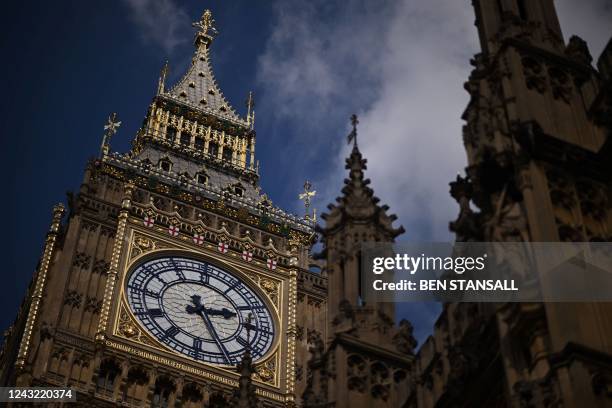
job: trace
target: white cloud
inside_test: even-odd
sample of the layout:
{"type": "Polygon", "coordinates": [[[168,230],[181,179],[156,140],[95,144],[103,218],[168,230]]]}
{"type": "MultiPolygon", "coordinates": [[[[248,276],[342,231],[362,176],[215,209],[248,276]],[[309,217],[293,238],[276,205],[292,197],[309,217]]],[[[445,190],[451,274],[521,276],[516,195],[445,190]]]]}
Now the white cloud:
{"type": "MultiPolygon", "coordinates": [[[[468,94],[462,89],[471,69],[468,61],[479,49],[473,9],[468,2],[440,0],[421,1],[405,0],[374,2],[363,0],[349,0],[336,5],[321,0],[313,1],[283,0],[276,3],[276,24],[259,62],[259,80],[266,93],[261,112],[275,112],[275,119],[287,121],[294,132],[285,144],[295,146],[288,156],[300,163],[304,173],[316,158],[328,158],[314,180],[319,192],[317,206],[322,209],[339,193],[341,181],[345,178],[344,159],[349,152],[342,135],[348,133],[348,116],[355,108],[360,117],[359,137],[361,150],[368,161],[368,176],[377,195],[391,207],[407,230],[403,240],[452,240],[447,224],[457,216],[457,206],[448,193],[448,184],[466,165],[461,130],[463,123],[460,117],[468,101],[468,94]]],[[[558,0],[558,9],[565,34],[577,32],[592,45],[593,54],[596,58],[612,33],[610,3],[600,0],[579,3],[571,0],[558,0]]]]}
{"type": "Polygon", "coordinates": [[[171,54],[177,46],[185,42],[190,38],[189,31],[191,19],[185,9],[176,4],[173,0],[124,0],[130,11],[130,16],[139,28],[144,39],[153,43],[161,47],[167,54],[171,54]]]}
{"type": "MultiPolygon", "coordinates": [[[[462,113],[468,101],[468,94],[462,89],[471,69],[469,60],[479,49],[474,12],[468,1],[431,0],[427,1],[402,0],[390,1],[347,0],[338,5],[322,0],[304,2],[297,0],[281,0],[276,3],[277,22],[259,62],[259,80],[266,93],[261,112],[272,112],[293,130],[291,135],[282,135],[289,156],[304,171],[316,172],[311,163],[319,157],[320,169],[313,176],[319,194],[315,205],[322,209],[339,194],[342,181],[346,176],[343,162],[349,151],[342,136],[349,132],[348,117],[354,108],[360,117],[359,144],[368,162],[368,175],[377,196],[390,205],[407,231],[403,240],[452,240],[447,224],[456,217],[459,208],[450,196],[448,183],[467,165],[462,140],[462,113]]],[[[605,8],[605,0],[582,1],[559,0],[560,19],[566,33],[577,32],[589,42],[596,58],[610,35],[610,10],[605,8]]],[[[400,314],[413,320],[422,341],[438,309],[430,304],[400,308],[400,314]]],[[[300,185],[300,180],[290,180],[287,184],[300,185]]]]}
{"type": "Polygon", "coordinates": [[[335,163],[315,180],[319,190],[319,207],[324,206],[339,192],[339,184],[345,176],[344,163],[348,147],[343,147],[342,133],[348,133],[348,109],[360,109],[359,137],[361,150],[368,161],[368,176],[377,195],[392,207],[408,231],[406,237],[414,239],[449,239],[447,223],[455,216],[456,207],[448,195],[448,183],[465,162],[461,139],[461,111],[467,102],[467,94],[461,86],[469,74],[469,59],[476,49],[472,10],[461,3],[438,0],[423,2],[406,1],[375,3],[357,0],[342,3],[341,10],[322,3],[278,2],[278,24],[260,61],[260,79],[270,91],[266,98],[277,103],[275,111],[295,124],[298,139],[308,140],[309,154],[300,155],[305,162],[314,156],[329,154],[331,144],[335,163]]]}

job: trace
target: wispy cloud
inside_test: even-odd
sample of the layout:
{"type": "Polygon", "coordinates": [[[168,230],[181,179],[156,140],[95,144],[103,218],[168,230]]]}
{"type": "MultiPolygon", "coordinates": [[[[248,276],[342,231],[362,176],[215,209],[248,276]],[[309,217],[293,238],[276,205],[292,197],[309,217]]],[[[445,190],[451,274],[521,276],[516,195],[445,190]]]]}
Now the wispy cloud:
{"type": "Polygon", "coordinates": [[[171,54],[177,46],[189,40],[190,36],[190,17],[185,9],[172,0],[124,0],[130,11],[130,17],[136,23],[140,30],[144,40],[151,42],[161,47],[167,54],[171,54]]]}
{"type": "MultiPolygon", "coordinates": [[[[274,112],[275,118],[294,130],[291,135],[282,135],[285,145],[296,150],[286,155],[303,164],[304,173],[318,157],[321,164],[311,171],[319,191],[319,208],[326,206],[339,192],[339,185],[345,176],[344,159],[348,152],[342,135],[348,133],[348,116],[355,109],[360,117],[359,138],[362,151],[368,159],[368,175],[378,196],[398,213],[400,221],[408,229],[404,239],[433,240],[449,240],[448,222],[456,217],[458,207],[448,194],[448,183],[467,165],[462,140],[462,121],[460,117],[468,101],[468,94],[462,89],[471,69],[468,61],[479,49],[473,9],[468,2],[440,0],[421,1],[405,0],[388,1],[348,0],[343,2],[283,0],[275,4],[276,17],[274,29],[259,60],[258,78],[265,92],[262,111],[274,112]]],[[[588,41],[596,59],[612,33],[612,7],[608,0],[591,0],[578,3],[571,0],[557,0],[557,7],[566,37],[576,32],[588,41]]]]}
{"type": "Polygon", "coordinates": [[[467,101],[462,85],[469,73],[468,59],[477,49],[471,9],[462,3],[437,0],[427,2],[401,1],[374,2],[353,0],[336,7],[324,1],[316,2],[283,1],[277,4],[278,23],[260,60],[260,79],[269,91],[265,99],[276,104],[273,110],[283,119],[294,123],[296,145],[307,139],[309,149],[298,157],[309,163],[313,157],[327,156],[333,164],[326,164],[320,173],[315,175],[323,207],[334,198],[344,177],[343,159],[347,153],[342,134],[348,131],[348,115],[353,108],[360,116],[359,138],[362,151],[369,161],[368,175],[378,196],[392,207],[408,230],[407,237],[422,239],[448,239],[448,221],[454,217],[456,209],[448,194],[448,183],[464,165],[460,115],[467,101]]]}
{"type": "MultiPolygon", "coordinates": [[[[468,101],[468,95],[462,88],[470,73],[469,60],[479,49],[473,11],[468,1],[431,0],[427,1],[400,0],[392,1],[347,0],[337,4],[323,0],[278,0],[275,7],[277,17],[272,34],[259,61],[259,80],[266,93],[261,111],[275,112],[275,118],[293,130],[291,135],[282,135],[289,157],[313,177],[319,194],[316,206],[323,209],[340,192],[340,185],[346,174],[344,159],[349,152],[342,136],[348,133],[348,116],[355,109],[360,116],[359,141],[362,152],[368,160],[368,176],[377,195],[395,211],[407,231],[403,240],[449,240],[448,223],[457,216],[457,206],[450,196],[448,183],[467,165],[462,140],[462,113],[468,101]],[[311,165],[317,157],[318,166],[311,165]]],[[[559,0],[559,9],[566,34],[576,32],[592,43],[595,57],[610,36],[610,9],[605,0],[583,1],[559,0]]],[[[401,312],[422,323],[431,320],[435,313],[426,318],[422,310],[407,306],[401,312]]],[[[287,180],[288,184],[299,185],[301,180],[287,180]]]]}

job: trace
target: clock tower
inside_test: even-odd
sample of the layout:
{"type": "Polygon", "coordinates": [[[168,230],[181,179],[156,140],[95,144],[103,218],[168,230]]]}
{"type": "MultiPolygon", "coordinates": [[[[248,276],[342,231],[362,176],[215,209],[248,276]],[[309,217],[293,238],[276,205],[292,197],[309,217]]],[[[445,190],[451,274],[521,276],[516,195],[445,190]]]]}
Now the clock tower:
{"type": "Polygon", "coordinates": [[[246,118],[237,113],[222,94],[211,70],[210,49],[217,32],[209,10],[197,21],[192,65],[176,85],[166,88],[167,65],[162,71],[156,94],[128,153],[112,153],[109,142],[121,124],[114,113],[107,123],[99,157],[88,164],[79,193],[69,196],[68,208],[56,205],[42,256],[25,299],[0,355],[0,383],[11,386],[68,386],[77,392],[77,400],[93,407],[130,406],[188,407],[253,406],[279,407],[294,406],[305,385],[303,370],[309,339],[325,336],[326,277],[311,271],[310,248],[314,238],[313,219],[293,216],[276,207],[259,187],[259,165],[255,158],[254,101],[249,95],[246,118]]]}

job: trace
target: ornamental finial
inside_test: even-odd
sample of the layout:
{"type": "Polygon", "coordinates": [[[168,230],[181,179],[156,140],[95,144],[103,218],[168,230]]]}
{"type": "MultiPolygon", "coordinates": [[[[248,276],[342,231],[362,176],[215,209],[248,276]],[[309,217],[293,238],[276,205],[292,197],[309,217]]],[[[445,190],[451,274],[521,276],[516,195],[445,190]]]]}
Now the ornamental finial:
{"type": "Polygon", "coordinates": [[[167,75],[169,71],[169,69],[168,60],[166,59],[164,64],[160,72],[160,75],[158,83],[158,95],[164,92],[165,88],[165,83],[167,75]]]}
{"type": "Polygon", "coordinates": [[[196,38],[205,38],[207,43],[213,40],[216,35],[218,34],[218,30],[214,27],[215,21],[212,17],[212,11],[206,9],[198,22],[195,22],[191,25],[199,29],[198,33],[196,38]]]}
{"type": "Polygon", "coordinates": [[[311,217],[309,209],[310,207],[312,198],[316,195],[316,191],[311,190],[312,186],[310,181],[306,180],[304,184],[304,192],[297,197],[304,202],[305,210],[305,219],[315,221],[316,223],[316,209],[313,209],[313,213],[311,217]]]}
{"type": "Polygon", "coordinates": [[[105,126],[104,125],[104,130],[105,130],[101,146],[100,153],[101,157],[105,156],[109,151],[109,145],[111,137],[116,133],[118,128],[120,127],[122,122],[117,120],[117,113],[112,113],[109,117],[105,126]]]}
{"type": "Polygon", "coordinates": [[[254,95],[252,91],[250,91],[248,97],[246,101],[247,113],[247,122],[250,126],[252,130],[254,127],[255,116],[255,112],[254,110],[255,104],[254,95]]]}
{"type": "Polygon", "coordinates": [[[351,133],[347,136],[348,144],[349,144],[354,141],[354,148],[358,147],[357,146],[357,126],[359,123],[358,118],[356,114],[352,114],[350,119],[351,121],[352,129],[351,133]]]}

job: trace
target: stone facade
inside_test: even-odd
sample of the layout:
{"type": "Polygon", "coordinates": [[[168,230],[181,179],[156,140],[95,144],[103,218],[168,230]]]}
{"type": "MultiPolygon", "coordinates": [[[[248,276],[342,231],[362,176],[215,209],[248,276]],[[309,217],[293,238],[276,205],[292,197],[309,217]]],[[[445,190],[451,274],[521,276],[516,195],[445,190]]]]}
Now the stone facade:
{"type": "Polygon", "coordinates": [[[14,325],[7,334],[0,358],[0,380],[3,385],[32,386],[70,386],[77,394],[78,406],[101,407],[127,406],[192,407],[270,407],[293,406],[306,385],[303,363],[308,353],[307,338],[315,333],[325,336],[326,278],[309,270],[315,262],[308,255],[315,235],[312,221],[284,213],[261,191],[255,153],[254,116],[250,97],[248,117],[240,118],[223,96],[212,75],[208,50],[216,33],[209,11],[198,21],[193,65],[177,85],[166,91],[164,66],[157,91],[129,153],[111,153],[108,142],[120,124],[114,114],[109,120],[99,159],[92,160],[87,167],[79,192],[68,196],[68,210],[61,205],[55,207],[42,258],[14,325]],[[166,348],[140,324],[128,304],[125,289],[128,275],[137,263],[161,254],[180,254],[201,259],[230,270],[267,302],[275,325],[275,338],[270,352],[257,361],[247,347],[239,366],[206,364],[166,348]]]}
{"type": "MultiPolygon", "coordinates": [[[[432,333],[415,356],[409,322],[392,325],[390,309],[372,319],[378,306],[359,303],[359,243],[366,241],[391,241],[395,234],[370,234],[391,225],[385,217],[371,216],[380,213],[371,193],[351,194],[361,178],[355,176],[361,156],[355,149],[346,164],[351,176],[338,207],[332,207],[323,232],[329,284],[329,337],[314,348],[304,402],[307,407],[586,407],[612,407],[612,304],[600,303],[445,304],[432,333]]],[[[471,62],[474,68],[465,87],[470,95],[463,135],[468,160],[467,175],[450,183],[452,195],[460,205],[459,217],[449,225],[459,241],[612,241],[611,71],[612,41],[608,45],[594,69],[586,42],[574,36],[565,45],[552,0],[473,0],[482,50],[471,62]]]]}
{"type": "MultiPolygon", "coordinates": [[[[336,204],[330,206],[317,233],[323,238],[323,253],[313,258],[309,252],[316,236],[311,219],[298,219],[275,207],[259,188],[252,103],[246,118],[241,118],[224,98],[210,70],[209,49],[216,32],[209,12],[197,24],[193,65],[177,85],[166,91],[164,68],[156,94],[130,153],[111,154],[106,136],[99,159],[89,163],[79,192],[69,196],[68,207],[55,206],[42,257],[14,324],[8,331],[0,359],[1,385],[73,387],[81,406],[270,407],[290,406],[321,407],[609,407],[612,403],[612,305],[603,303],[445,304],[431,335],[418,351],[409,321],[396,322],[393,305],[364,303],[360,297],[360,243],[368,241],[392,242],[402,233],[365,179],[366,162],[358,148],[356,127],[350,137],[354,144],[346,165],[349,176],[336,204]],[[217,367],[197,362],[161,347],[134,318],[124,302],[124,279],[138,259],[164,252],[195,254],[233,268],[273,306],[280,331],[274,353],[263,361],[254,361],[248,349],[237,367],[217,367]]],[[[470,95],[463,136],[468,160],[467,175],[451,182],[451,195],[459,203],[459,216],[449,225],[459,241],[612,241],[612,41],[594,66],[587,45],[575,36],[565,45],[552,0],[473,0],[482,50],[472,61],[473,69],[465,88],[470,95]]]]}

